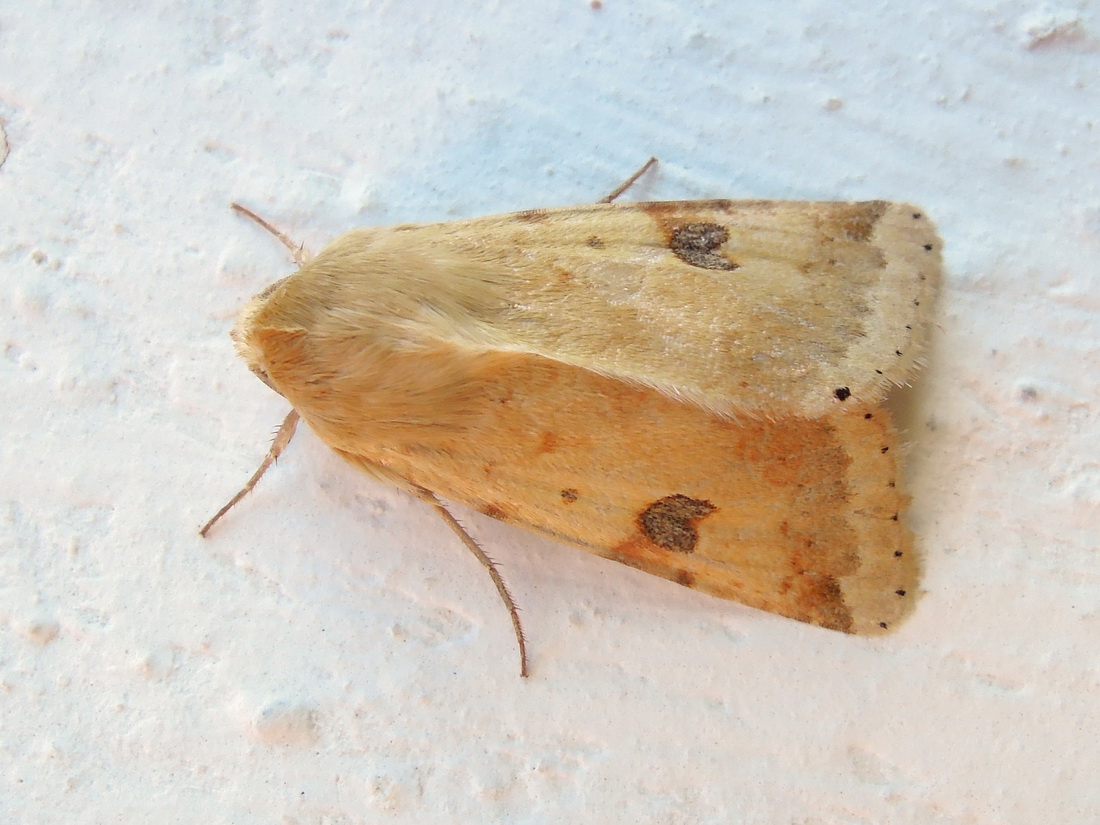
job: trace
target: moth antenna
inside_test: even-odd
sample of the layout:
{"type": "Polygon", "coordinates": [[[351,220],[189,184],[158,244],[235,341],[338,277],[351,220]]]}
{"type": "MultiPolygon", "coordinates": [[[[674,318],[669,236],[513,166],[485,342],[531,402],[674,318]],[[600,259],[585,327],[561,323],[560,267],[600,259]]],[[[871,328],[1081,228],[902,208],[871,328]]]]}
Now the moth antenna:
{"type": "Polygon", "coordinates": [[[510,615],[518,645],[520,658],[520,676],[526,678],[528,674],[528,664],[525,639],[515,603],[494,563],[443,504],[431,491],[419,486],[413,489],[419,498],[432,506],[446,523],[459,537],[465,545],[488,571],[510,615]]]}
{"type": "Polygon", "coordinates": [[[254,221],[278,239],[290,252],[296,264],[301,268],[308,262],[309,256],[304,249],[304,245],[296,244],[285,234],[276,228],[272,224],[249,209],[233,201],[231,208],[235,211],[254,221]]]}
{"type": "Polygon", "coordinates": [[[276,462],[278,458],[289,444],[295,432],[299,419],[297,411],[292,409],[283,422],[275,436],[266,456],[257,470],[240,491],[211,518],[199,531],[200,536],[205,537],[214,524],[250,492],[272,464],[276,462]]]}
{"type": "Polygon", "coordinates": [[[651,157],[635,172],[625,181],[608,195],[596,202],[599,203],[611,203],[621,195],[635,183],[644,174],[659,162],[656,157],[651,157]]]}

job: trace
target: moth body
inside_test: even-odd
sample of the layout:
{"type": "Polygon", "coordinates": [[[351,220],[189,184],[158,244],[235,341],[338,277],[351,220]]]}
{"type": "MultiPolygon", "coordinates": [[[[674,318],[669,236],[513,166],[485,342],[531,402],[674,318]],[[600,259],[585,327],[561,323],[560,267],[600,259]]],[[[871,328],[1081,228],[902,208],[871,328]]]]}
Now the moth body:
{"type": "Polygon", "coordinates": [[[940,240],[922,211],[906,204],[712,200],[579,206],[444,223],[355,230],[345,234],[295,273],[264,290],[242,312],[232,337],[251,369],[285,398],[320,437],[354,466],[422,496],[429,493],[713,595],[835,630],[872,634],[891,627],[912,609],[918,568],[904,522],[897,434],[881,402],[889,387],[907,382],[923,361],[940,274],[940,240]]]}

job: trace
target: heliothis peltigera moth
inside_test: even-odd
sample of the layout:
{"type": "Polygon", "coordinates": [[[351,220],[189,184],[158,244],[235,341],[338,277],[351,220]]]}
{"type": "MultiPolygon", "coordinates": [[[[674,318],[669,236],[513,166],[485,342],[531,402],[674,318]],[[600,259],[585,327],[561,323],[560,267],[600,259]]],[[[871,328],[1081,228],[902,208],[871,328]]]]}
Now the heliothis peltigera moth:
{"type": "Polygon", "coordinates": [[[243,309],[231,336],[250,369],[294,407],[259,472],[202,532],[245,494],[288,442],[299,416],[338,454],[375,478],[387,480],[431,504],[489,570],[511,616],[526,676],[527,654],[515,605],[494,565],[442,503],[443,498],[698,590],[833,630],[870,635],[890,629],[912,609],[919,570],[902,514],[908,500],[899,488],[898,436],[882,400],[890,387],[907,382],[922,362],[941,273],[941,242],[923,210],[903,203],[724,200],[612,203],[653,161],[601,203],[448,222],[353,230],[264,290],[243,309]]]}

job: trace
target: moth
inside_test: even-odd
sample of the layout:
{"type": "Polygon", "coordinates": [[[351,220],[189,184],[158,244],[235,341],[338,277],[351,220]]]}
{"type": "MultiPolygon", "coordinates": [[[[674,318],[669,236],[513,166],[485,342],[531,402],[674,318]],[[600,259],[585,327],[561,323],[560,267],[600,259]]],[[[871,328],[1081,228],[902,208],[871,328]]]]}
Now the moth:
{"type": "Polygon", "coordinates": [[[941,241],[922,210],[902,203],[739,200],[615,203],[616,198],[655,163],[654,158],[599,203],[448,222],[352,230],[310,260],[265,220],[234,204],[279,237],[295,255],[300,269],[263,290],[243,309],[230,337],[252,372],[293,406],[257,474],[205,527],[202,535],[247,493],[289,442],[300,416],[332,450],[366,473],[406,490],[435,509],[489,572],[512,619],[524,677],[529,671],[524,636],[512,597],[493,563],[447,509],[445,499],[706,593],[830,629],[857,634],[882,633],[911,612],[919,567],[902,514],[908,500],[899,487],[899,437],[883,400],[889,388],[908,382],[924,359],[941,272],[941,241]]]}

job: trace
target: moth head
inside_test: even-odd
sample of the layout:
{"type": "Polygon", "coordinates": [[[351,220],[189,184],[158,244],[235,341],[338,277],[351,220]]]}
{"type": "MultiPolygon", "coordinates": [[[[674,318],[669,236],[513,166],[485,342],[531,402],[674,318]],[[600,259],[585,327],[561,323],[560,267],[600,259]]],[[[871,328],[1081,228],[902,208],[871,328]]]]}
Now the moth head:
{"type": "Polygon", "coordinates": [[[288,279],[284,278],[271,284],[251,299],[243,308],[239,314],[235,326],[230,332],[230,336],[238,353],[244,360],[250,370],[268,387],[281,394],[270,378],[266,364],[265,354],[257,334],[258,327],[257,318],[267,305],[268,300],[278,287],[288,279]]]}

